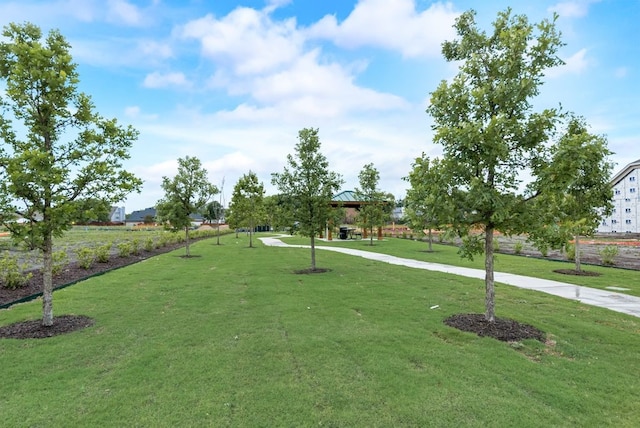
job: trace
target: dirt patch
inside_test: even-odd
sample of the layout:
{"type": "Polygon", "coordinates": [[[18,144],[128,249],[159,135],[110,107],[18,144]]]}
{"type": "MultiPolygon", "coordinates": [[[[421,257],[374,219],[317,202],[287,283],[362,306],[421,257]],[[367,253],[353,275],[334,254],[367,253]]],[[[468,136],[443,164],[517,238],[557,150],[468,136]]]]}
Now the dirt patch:
{"type": "Polygon", "coordinates": [[[488,322],[483,314],[456,314],[444,320],[445,324],[463,331],[474,333],[482,337],[487,336],[501,341],[510,342],[518,342],[527,339],[534,339],[544,343],[545,341],[545,333],[534,327],[526,324],[522,324],[510,319],[502,318],[496,318],[494,322],[488,322]]]}

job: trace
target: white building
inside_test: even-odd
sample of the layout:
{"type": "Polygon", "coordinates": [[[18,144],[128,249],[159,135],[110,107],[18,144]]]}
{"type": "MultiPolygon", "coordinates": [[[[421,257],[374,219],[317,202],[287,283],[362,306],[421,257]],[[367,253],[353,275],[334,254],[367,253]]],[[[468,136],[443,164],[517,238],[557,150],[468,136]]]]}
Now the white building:
{"type": "Polygon", "coordinates": [[[122,207],[112,206],[111,208],[110,217],[110,221],[116,223],[120,223],[120,222],[124,223],[126,219],[125,208],[126,207],[122,207]]]}
{"type": "Polygon", "coordinates": [[[600,233],[640,233],[640,159],[629,164],[615,175],[611,182],[613,189],[613,210],[612,215],[602,219],[601,223],[597,231],[600,233]]]}

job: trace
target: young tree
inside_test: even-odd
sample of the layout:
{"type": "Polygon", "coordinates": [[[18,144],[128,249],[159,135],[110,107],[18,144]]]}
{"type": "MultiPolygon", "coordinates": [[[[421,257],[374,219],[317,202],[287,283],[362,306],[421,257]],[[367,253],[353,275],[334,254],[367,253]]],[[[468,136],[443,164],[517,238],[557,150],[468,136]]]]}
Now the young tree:
{"type": "MultiPolygon", "coordinates": [[[[493,24],[493,33],[487,34],[476,27],[474,11],[464,12],[454,24],[460,39],[444,43],[442,52],[447,60],[460,62],[459,72],[451,82],[443,81],[432,94],[431,103],[427,110],[434,120],[435,142],[443,146],[443,161],[450,184],[458,190],[452,197],[456,211],[452,217],[452,226],[464,237],[461,255],[470,257],[485,252],[485,319],[495,322],[493,239],[495,230],[506,234],[530,232],[533,227],[542,228],[540,207],[536,200],[542,192],[550,192],[549,198],[559,200],[564,190],[561,185],[538,182],[524,191],[520,191],[523,172],[530,173],[534,181],[543,174],[548,181],[556,182],[557,178],[550,174],[544,174],[552,160],[549,149],[550,139],[563,115],[553,108],[534,113],[532,101],[539,93],[545,70],[563,64],[556,54],[562,43],[553,21],[545,20],[535,25],[530,24],[526,16],[521,15],[511,16],[511,9],[499,13],[493,24]],[[469,234],[472,229],[482,227],[482,235],[469,234]]],[[[577,177],[579,169],[575,162],[568,162],[565,174],[569,177],[577,177]]],[[[558,211],[558,206],[547,206],[547,210],[558,211]]]]}
{"type": "Polygon", "coordinates": [[[410,184],[404,203],[405,203],[406,216],[409,220],[412,229],[422,230],[427,229],[429,251],[433,251],[432,242],[432,229],[438,229],[442,226],[449,224],[454,210],[451,204],[451,194],[453,190],[449,184],[444,166],[438,158],[431,159],[424,154],[412,163],[413,168],[408,177],[404,177],[410,184]]]}
{"type": "Polygon", "coordinates": [[[287,210],[291,213],[291,217],[298,221],[299,233],[303,236],[309,237],[311,246],[311,271],[316,271],[315,242],[315,237],[324,231],[328,221],[333,217],[331,202],[333,196],[343,183],[340,175],[329,170],[329,165],[327,159],[320,151],[320,141],[318,135],[318,129],[306,128],[299,131],[298,137],[299,141],[295,147],[295,155],[287,154],[287,165],[281,173],[272,173],[272,183],[277,187],[287,203],[287,210]]]}
{"type": "Polygon", "coordinates": [[[178,173],[171,179],[164,176],[161,185],[166,195],[156,204],[157,215],[162,222],[173,230],[185,230],[186,256],[190,258],[189,237],[189,230],[192,222],[191,215],[203,211],[206,205],[214,195],[218,193],[217,187],[209,182],[207,170],[203,168],[199,159],[195,157],[178,158],[178,173]]]}
{"type": "Polygon", "coordinates": [[[238,181],[234,187],[232,198],[229,204],[228,214],[231,218],[235,228],[240,227],[247,227],[249,231],[249,247],[253,247],[252,243],[252,239],[255,228],[258,224],[266,219],[266,215],[264,203],[264,195],[265,191],[263,183],[259,182],[257,175],[253,172],[249,171],[249,173],[242,176],[238,181]]]}
{"type": "Polygon", "coordinates": [[[613,193],[610,182],[613,165],[607,158],[611,155],[605,137],[589,134],[584,118],[570,116],[566,131],[555,146],[551,148],[552,162],[542,165],[538,180],[534,185],[541,196],[538,201],[542,215],[543,225],[553,225],[530,232],[530,240],[553,247],[567,246],[570,239],[574,238],[575,268],[577,272],[581,272],[580,245],[580,236],[590,236],[595,232],[602,217],[610,214],[613,207],[612,202],[613,193]],[[556,206],[558,210],[547,210],[547,206],[556,206]]]}
{"type": "Polygon", "coordinates": [[[387,194],[378,189],[379,177],[379,173],[372,163],[365,164],[359,175],[359,182],[360,188],[355,189],[356,197],[363,202],[358,217],[360,224],[370,232],[370,241],[369,245],[373,246],[374,227],[383,225],[384,221],[388,218],[389,213],[388,206],[393,207],[393,200],[387,200],[387,194]]]}
{"type": "Polygon", "coordinates": [[[41,252],[43,257],[43,326],[53,326],[52,260],[53,238],[60,236],[71,227],[70,218],[77,206],[76,201],[92,198],[111,203],[119,202],[129,193],[140,189],[142,181],[123,169],[122,162],[129,158],[129,150],[139,134],[131,127],[120,127],[115,119],[108,120],[97,114],[89,96],[78,91],[79,76],[70,53],[70,45],[58,31],[52,30],[44,40],[40,27],[27,23],[22,25],[10,24],[4,28],[0,48],[0,78],[6,86],[1,98],[0,139],[4,143],[0,148],[0,220],[7,226],[15,240],[24,241],[41,252]],[[18,226],[11,222],[14,212],[27,219],[28,223],[18,226]],[[15,130],[12,124],[14,120],[20,124],[15,130]]]}

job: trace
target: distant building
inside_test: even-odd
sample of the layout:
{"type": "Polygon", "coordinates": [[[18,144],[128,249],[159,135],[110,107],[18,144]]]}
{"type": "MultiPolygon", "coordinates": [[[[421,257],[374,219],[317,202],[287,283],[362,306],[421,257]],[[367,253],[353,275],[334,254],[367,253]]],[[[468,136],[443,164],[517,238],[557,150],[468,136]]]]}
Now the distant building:
{"type": "Polygon", "coordinates": [[[127,220],[126,219],[125,207],[119,207],[113,206],[112,205],[111,210],[109,217],[110,221],[114,223],[123,223],[127,220]]]}
{"type": "Polygon", "coordinates": [[[602,219],[597,231],[600,233],[640,233],[640,159],[629,164],[616,174],[611,181],[611,185],[613,189],[613,211],[611,215],[602,219]]]}
{"type": "MultiPolygon", "coordinates": [[[[157,220],[157,211],[155,207],[145,209],[132,212],[126,219],[126,226],[133,226],[144,223],[146,219],[152,219],[155,223],[157,220]]],[[[204,221],[202,214],[198,213],[193,213],[195,214],[190,214],[191,222],[192,226],[200,226],[204,221]]]]}
{"type": "Polygon", "coordinates": [[[133,226],[139,224],[144,223],[145,219],[150,218],[154,221],[156,220],[156,213],[157,215],[156,208],[153,207],[135,211],[130,214],[130,215],[126,217],[126,226],[133,226]]]}

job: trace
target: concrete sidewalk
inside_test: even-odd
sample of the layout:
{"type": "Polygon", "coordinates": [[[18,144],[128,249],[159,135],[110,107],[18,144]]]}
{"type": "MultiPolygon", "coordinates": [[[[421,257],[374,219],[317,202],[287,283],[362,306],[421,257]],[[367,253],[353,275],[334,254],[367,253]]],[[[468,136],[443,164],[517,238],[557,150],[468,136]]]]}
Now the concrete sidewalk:
{"type": "MultiPolygon", "coordinates": [[[[538,278],[499,272],[494,272],[494,281],[521,288],[534,290],[561,297],[635,316],[640,318],[640,297],[631,296],[616,292],[597,289],[538,278]]],[[[319,250],[326,250],[361,257],[386,263],[420,269],[435,271],[484,280],[485,274],[484,270],[467,268],[413,260],[367,251],[341,247],[315,246],[319,250]]],[[[288,245],[276,237],[259,238],[267,246],[311,248],[307,245],[288,245]]]]}

